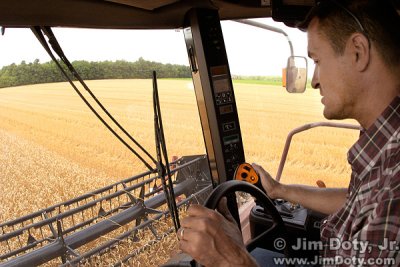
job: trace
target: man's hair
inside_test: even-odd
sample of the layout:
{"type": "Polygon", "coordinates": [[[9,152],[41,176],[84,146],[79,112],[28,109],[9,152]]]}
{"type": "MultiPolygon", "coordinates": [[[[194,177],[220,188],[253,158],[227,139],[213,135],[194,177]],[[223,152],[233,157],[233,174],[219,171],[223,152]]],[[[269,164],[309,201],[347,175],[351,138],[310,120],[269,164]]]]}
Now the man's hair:
{"type": "Polygon", "coordinates": [[[354,32],[361,32],[368,38],[369,42],[374,44],[386,65],[391,68],[400,66],[400,17],[390,0],[320,0],[310,13],[305,21],[298,27],[306,29],[310,21],[316,17],[319,19],[320,30],[328,39],[331,43],[334,50],[337,54],[343,54],[347,40],[354,32]]]}

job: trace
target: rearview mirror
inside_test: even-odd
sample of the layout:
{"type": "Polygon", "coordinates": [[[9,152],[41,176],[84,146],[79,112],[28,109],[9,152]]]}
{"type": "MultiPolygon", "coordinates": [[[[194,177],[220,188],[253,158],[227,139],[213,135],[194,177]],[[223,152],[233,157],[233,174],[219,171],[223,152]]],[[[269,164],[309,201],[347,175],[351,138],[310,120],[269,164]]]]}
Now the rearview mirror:
{"type": "Polygon", "coordinates": [[[295,56],[290,56],[288,59],[287,63],[286,72],[286,86],[286,90],[290,93],[302,93],[304,92],[306,88],[307,78],[307,60],[305,57],[295,56]]]}

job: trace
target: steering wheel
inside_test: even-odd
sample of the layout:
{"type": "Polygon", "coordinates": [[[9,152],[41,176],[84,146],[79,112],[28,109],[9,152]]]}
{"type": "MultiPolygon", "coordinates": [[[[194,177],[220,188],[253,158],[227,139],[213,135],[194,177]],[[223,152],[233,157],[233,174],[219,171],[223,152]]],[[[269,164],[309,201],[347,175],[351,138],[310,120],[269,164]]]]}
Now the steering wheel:
{"type": "MultiPolygon", "coordinates": [[[[292,254],[290,249],[287,231],[281,216],[277,210],[272,200],[261,190],[255,186],[247,182],[236,180],[231,180],[223,183],[216,187],[205,202],[204,206],[210,209],[216,209],[220,200],[225,196],[232,194],[238,191],[247,193],[259,200],[259,203],[272,218],[273,224],[270,228],[250,241],[246,247],[248,251],[251,251],[257,247],[257,242],[267,236],[280,237],[284,239],[287,245],[285,246],[284,253],[285,257],[290,258],[292,254]]],[[[169,267],[186,266],[190,267],[195,266],[201,266],[188,255],[183,253],[176,259],[168,264],[163,265],[163,267],[169,267]]]]}
{"type": "Polygon", "coordinates": [[[291,254],[289,243],[287,231],[281,216],[275,206],[272,200],[261,190],[255,186],[247,182],[235,180],[231,180],[223,183],[216,187],[206,201],[204,206],[210,209],[216,209],[220,200],[225,196],[239,191],[247,193],[255,197],[259,204],[263,207],[265,212],[269,214],[272,217],[273,225],[267,230],[250,241],[246,247],[248,251],[252,251],[253,249],[257,247],[257,242],[262,239],[267,235],[275,237],[280,237],[284,239],[287,245],[285,247],[284,251],[284,255],[288,258],[290,258],[292,253],[291,254]]]}

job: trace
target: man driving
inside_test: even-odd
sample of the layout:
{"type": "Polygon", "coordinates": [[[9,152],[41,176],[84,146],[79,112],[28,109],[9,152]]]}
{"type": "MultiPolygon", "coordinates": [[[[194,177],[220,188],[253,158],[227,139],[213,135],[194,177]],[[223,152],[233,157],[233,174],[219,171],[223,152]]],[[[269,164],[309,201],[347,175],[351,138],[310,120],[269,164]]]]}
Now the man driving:
{"type": "MultiPolygon", "coordinates": [[[[393,259],[390,265],[396,266],[400,264],[400,117],[400,18],[390,1],[366,0],[353,1],[321,0],[311,11],[306,20],[300,26],[307,31],[309,56],[315,63],[315,69],[312,81],[312,87],[320,90],[325,119],[356,119],[363,128],[359,139],[348,151],[348,161],[352,170],[351,178],[348,188],[320,188],[301,185],[289,185],[280,183],[273,179],[270,174],[257,164],[252,165],[261,177],[263,186],[270,198],[286,200],[328,215],[321,225],[321,240],[324,245],[321,257],[327,259],[333,259],[337,256],[356,259],[356,265],[377,265],[377,259],[393,259]],[[329,245],[332,238],[341,242],[348,242],[354,246],[334,248],[329,245]],[[366,250],[358,249],[353,245],[364,241],[368,245],[366,250]]],[[[271,266],[270,262],[259,256],[254,257],[247,251],[242,239],[241,233],[226,206],[226,201],[222,201],[217,212],[198,205],[191,206],[188,211],[188,217],[182,220],[178,233],[180,248],[202,265],[211,267],[226,266],[271,266]]],[[[343,264],[336,262],[329,263],[334,266],[343,264]]],[[[264,253],[268,258],[275,254],[264,253]]]]}

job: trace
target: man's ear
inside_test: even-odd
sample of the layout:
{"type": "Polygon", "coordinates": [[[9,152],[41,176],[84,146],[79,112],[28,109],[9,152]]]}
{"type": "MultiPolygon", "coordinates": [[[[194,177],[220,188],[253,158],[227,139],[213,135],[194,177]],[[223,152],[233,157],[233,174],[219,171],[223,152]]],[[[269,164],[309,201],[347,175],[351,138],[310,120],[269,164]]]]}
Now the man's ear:
{"type": "Polygon", "coordinates": [[[368,39],[364,34],[360,33],[355,33],[350,36],[348,44],[352,57],[355,68],[359,71],[362,72],[366,70],[370,63],[371,58],[370,57],[370,44],[368,39]]]}

